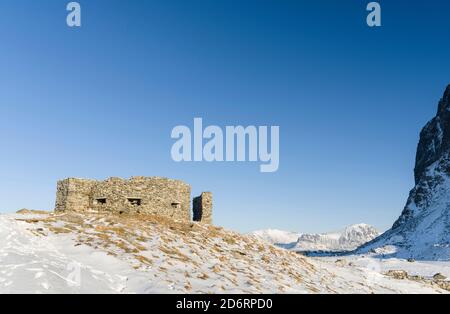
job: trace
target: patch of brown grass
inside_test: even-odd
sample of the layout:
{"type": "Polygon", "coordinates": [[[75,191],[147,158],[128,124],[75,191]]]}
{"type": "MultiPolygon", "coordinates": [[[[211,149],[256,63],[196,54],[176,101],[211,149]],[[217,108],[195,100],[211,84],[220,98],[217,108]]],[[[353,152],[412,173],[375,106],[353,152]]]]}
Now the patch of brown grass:
{"type": "Polygon", "coordinates": [[[134,257],[140,262],[143,264],[151,266],[153,265],[153,261],[150,259],[141,255],[135,255],[134,257]]]}
{"type": "Polygon", "coordinates": [[[197,264],[189,258],[189,257],[182,253],[176,248],[169,248],[161,245],[160,248],[161,251],[166,254],[170,256],[183,262],[187,262],[189,261],[195,264],[197,264]]]}
{"type": "Polygon", "coordinates": [[[47,236],[47,235],[40,231],[35,229],[26,229],[36,236],[39,237],[47,236]]]}
{"type": "Polygon", "coordinates": [[[198,274],[197,278],[202,280],[206,280],[210,278],[209,277],[206,273],[203,273],[199,275],[198,274]]]}
{"type": "Polygon", "coordinates": [[[49,229],[49,231],[55,234],[65,234],[70,233],[73,231],[67,228],[57,227],[50,226],[49,229]]]}
{"type": "Polygon", "coordinates": [[[215,264],[212,268],[212,271],[217,274],[221,272],[221,268],[220,266],[216,264],[216,266],[215,264]]]}
{"type": "Polygon", "coordinates": [[[186,291],[191,291],[192,290],[192,286],[190,282],[188,281],[187,281],[184,287],[186,291]]]}
{"type": "Polygon", "coordinates": [[[27,214],[38,214],[43,215],[50,214],[50,212],[49,211],[39,210],[22,209],[20,210],[19,210],[15,213],[24,215],[27,214]]]}
{"type": "Polygon", "coordinates": [[[124,252],[129,253],[140,253],[138,252],[140,251],[133,247],[130,247],[128,244],[121,240],[117,241],[112,241],[112,243],[116,245],[116,246],[124,251],[124,252]]]}
{"type": "Polygon", "coordinates": [[[16,221],[25,222],[30,224],[34,224],[44,221],[40,219],[15,219],[16,221]]]}

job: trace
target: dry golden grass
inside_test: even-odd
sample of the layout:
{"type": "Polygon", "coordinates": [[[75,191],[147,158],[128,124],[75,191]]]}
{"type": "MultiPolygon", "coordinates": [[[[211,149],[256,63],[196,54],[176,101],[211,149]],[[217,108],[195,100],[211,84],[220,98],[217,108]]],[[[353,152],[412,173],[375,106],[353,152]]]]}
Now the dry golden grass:
{"type": "Polygon", "coordinates": [[[161,251],[166,254],[170,256],[175,259],[179,260],[183,262],[190,262],[194,264],[198,264],[186,255],[182,253],[176,248],[171,248],[164,246],[161,245],[160,248],[161,251]]]}
{"type": "Polygon", "coordinates": [[[41,231],[39,231],[35,229],[26,229],[28,230],[33,234],[38,237],[42,237],[47,235],[45,234],[41,231]]]}
{"type": "Polygon", "coordinates": [[[153,266],[151,265],[153,265],[153,261],[150,259],[141,255],[134,255],[135,258],[140,262],[145,265],[153,266]]]}
{"type": "Polygon", "coordinates": [[[113,241],[114,244],[119,248],[126,253],[140,253],[138,252],[140,251],[133,247],[121,240],[117,241],[113,241]]]}
{"type": "Polygon", "coordinates": [[[41,210],[33,210],[25,209],[21,209],[16,212],[17,214],[21,214],[25,215],[26,214],[30,214],[43,215],[50,214],[50,212],[41,210]]]}
{"type": "Polygon", "coordinates": [[[56,227],[51,226],[47,229],[49,229],[49,231],[55,234],[64,234],[71,233],[72,231],[72,230],[68,228],[56,227]]]}
{"type": "Polygon", "coordinates": [[[199,275],[198,274],[197,278],[202,280],[206,280],[210,278],[209,277],[206,273],[203,273],[199,275]]]}
{"type": "Polygon", "coordinates": [[[191,291],[192,290],[192,286],[190,282],[188,281],[187,281],[184,287],[187,292],[191,291]]]}
{"type": "Polygon", "coordinates": [[[216,266],[215,264],[212,268],[212,271],[217,274],[221,272],[221,270],[222,270],[220,266],[216,264],[216,266]]]}
{"type": "Polygon", "coordinates": [[[43,220],[37,219],[16,219],[16,221],[25,222],[31,224],[35,224],[40,222],[43,220]]]}

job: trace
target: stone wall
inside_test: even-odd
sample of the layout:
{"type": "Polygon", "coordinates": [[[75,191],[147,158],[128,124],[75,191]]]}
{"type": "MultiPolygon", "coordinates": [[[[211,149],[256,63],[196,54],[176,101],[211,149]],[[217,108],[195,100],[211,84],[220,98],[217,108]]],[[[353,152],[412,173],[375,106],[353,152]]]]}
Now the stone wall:
{"type": "Polygon", "coordinates": [[[190,220],[190,204],[191,186],[180,181],[163,178],[157,178],[135,177],[129,180],[125,180],[120,178],[111,178],[105,181],[95,184],[92,190],[92,202],[91,206],[93,210],[117,212],[118,213],[135,213],[156,214],[180,220],[190,220]]]}
{"type": "Polygon", "coordinates": [[[193,213],[194,217],[193,220],[199,222],[201,222],[207,224],[212,224],[212,193],[210,192],[204,192],[198,197],[194,198],[193,203],[193,213]]]}
{"type": "Polygon", "coordinates": [[[92,187],[97,183],[96,181],[83,179],[70,178],[65,180],[58,182],[57,187],[56,203],[55,207],[55,211],[77,211],[79,212],[86,211],[90,208],[92,187]]]}
{"type": "MultiPolygon", "coordinates": [[[[65,180],[59,181],[57,185],[57,193],[55,210],[59,212],[66,211],[74,211],[78,212],[93,211],[106,211],[116,213],[127,213],[132,214],[136,213],[155,214],[164,216],[179,220],[187,221],[191,221],[191,210],[190,206],[191,192],[191,186],[181,181],[157,177],[134,177],[129,180],[118,178],[110,178],[104,181],[100,181],[70,178],[65,180]]],[[[202,218],[198,221],[210,223],[212,212],[212,197],[209,193],[205,193],[199,198],[201,199],[199,207],[203,209],[197,212],[202,213],[202,218]]]]}

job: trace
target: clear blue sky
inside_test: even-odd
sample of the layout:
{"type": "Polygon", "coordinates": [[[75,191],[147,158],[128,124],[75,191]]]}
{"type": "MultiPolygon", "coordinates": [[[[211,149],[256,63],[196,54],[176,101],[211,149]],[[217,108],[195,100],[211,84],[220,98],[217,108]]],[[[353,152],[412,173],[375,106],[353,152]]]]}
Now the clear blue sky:
{"type": "Polygon", "coordinates": [[[400,214],[413,183],[414,157],[420,129],[435,113],[438,101],[450,79],[450,1],[381,1],[383,28],[371,29],[365,25],[367,0],[269,1],[182,0],[178,1],[104,0],[79,0],[82,7],[82,29],[71,29],[66,26],[66,0],[1,0],[0,5],[0,174],[0,208],[4,213],[23,208],[53,209],[56,180],[68,177],[84,177],[102,179],[111,176],[158,175],[183,179],[193,185],[194,194],[210,189],[215,195],[215,223],[243,232],[269,227],[307,232],[335,230],[350,224],[363,222],[387,229],[400,214]],[[258,164],[212,163],[175,163],[170,159],[171,131],[175,125],[192,124],[193,117],[203,117],[205,124],[228,125],[279,125],[281,129],[280,170],[273,174],[261,174],[258,164]]]}

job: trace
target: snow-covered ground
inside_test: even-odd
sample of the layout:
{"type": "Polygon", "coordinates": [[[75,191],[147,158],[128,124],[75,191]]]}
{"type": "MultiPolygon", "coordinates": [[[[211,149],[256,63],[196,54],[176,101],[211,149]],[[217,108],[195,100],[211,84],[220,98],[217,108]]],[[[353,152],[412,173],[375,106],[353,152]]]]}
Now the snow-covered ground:
{"type": "Polygon", "coordinates": [[[0,215],[0,293],[445,293],[445,291],[428,283],[409,280],[399,280],[383,275],[387,269],[412,267],[411,271],[422,272],[429,276],[438,271],[448,275],[449,265],[445,263],[410,263],[385,260],[380,262],[371,257],[347,257],[345,261],[340,258],[307,258],[293,252],[274,247],[251,236],[245,236],[219,228],[191,223],[174,222],[160,217],[139,216],[135,217],[108,216],[96,214],[80,215],[76,214],[54,215],[15,214],[11,215],[0,215]]]}
{"type": "MultiPolygon", "coordinates": [[[[434,278],[436,275],[450,278],[450,261],[415,261],[396,258],[378,258],[373,255],[358,255],[354,254],[337,257],[324,257],[312,258],[318,260],[322,263],[326,263],[347,269],[359,269],[366,273],[366,278],[374,284],[381,283],[382,278],[389,272],[400,272],[408,275],[410,279],[396,280],[406,283],[412,281],[426,282],[434,285],[438,282],[434,278]]],[[[450,289],[450,281],[447,279],[439,281],[448,289],[450,289]]],[[[412,290],[407,293],[414,293],[412,290]]]]}
{"type": "MultiPolygon", "coordinates": [[[[30,228],[29,224],[14,220],[18,218],[25,218],[15,215],[0,215],[0,293],[47,293],[51,292],[78,293],[100,293],[123,292],[127,285],[127,281],[130,274],[127,265],[102,252],[97,252],[86,246],[75,247],[75,244],[71,237],[55,236],[42,237],[37,234],[38,228],[30,228]]],[[[34,214],[33,218],[38,218],[34,214]]]]}
{"type": "MultiPolygon", "coordinates": [[[[351,255],[344,257],[340,257],[340,259],[346,260],[356,266],[375,270],[381,273],[385,273],[391,270],[401,270],[405,271],[412,276],[420,276],[431,280],[434,275],[440,273],[449,278],[450,278],[450,262],[446,261],[419,261],[409,262],[408,260],[393,258],[381,259],[363,255],[351,255]]],[[[334,260],[334,258],[326,258],[324,259],[334,260]]]]}

